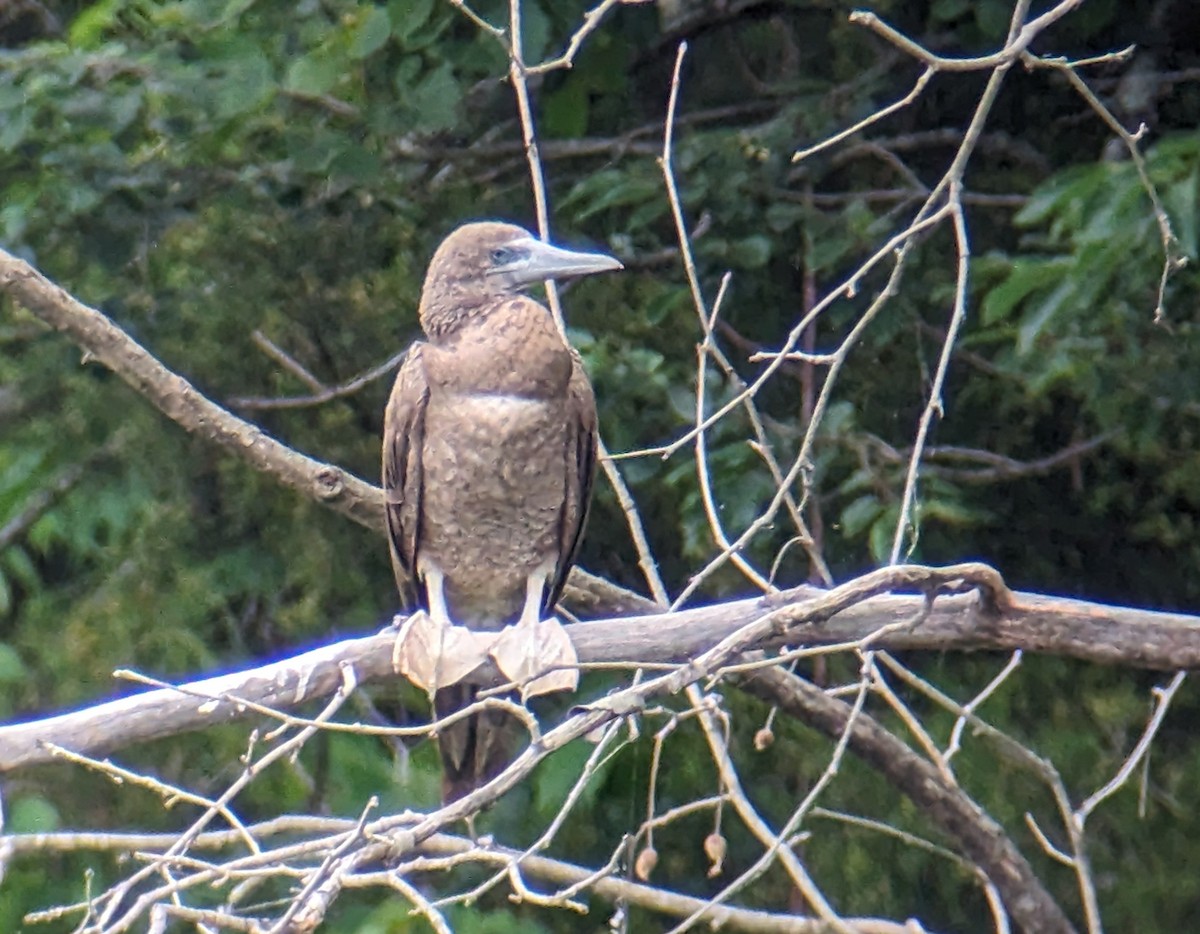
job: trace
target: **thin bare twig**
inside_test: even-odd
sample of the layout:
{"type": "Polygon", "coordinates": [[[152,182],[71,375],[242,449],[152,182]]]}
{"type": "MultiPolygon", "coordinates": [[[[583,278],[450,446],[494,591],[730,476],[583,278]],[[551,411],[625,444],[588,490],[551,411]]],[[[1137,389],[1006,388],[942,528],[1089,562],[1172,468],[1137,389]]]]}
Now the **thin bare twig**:
{"type": "Polygon", "coordinates": [[[253,341],[268,357],[278,363],[281,367],[294,375],[314,393],[321,393],[326,391],[325,385],[302,364],[281,348],[260,330],[256,329],[252,334],[253,341]]]}
{"type": "Polygon", "coordinates": [[[310,395],[283,397],[235,397],[227,400],[227,404],[234,408],[257,411],[292,409],[316,406],[355,394],[371,383],[391,373],[402,361],[408,352],[407,348],[382,363],[343,383],[333,387],[322,387],[310,395]]]}
{"type": "MultiPolygon", "coordinates": [[[[1082,63],[1075,63],[1059,58],[1041,58],[1026,53],[1023,60],[1028,67],[1052,68],[1063,74],[1074,89],[1123,143],[1134,165],[1143,188],[1151,202],[1161,241],[1164,257],[1160,275],[1154,317],[1155,324],[1165,322],[1166,313],[1164,304],[1167,285],[1172,274],[1185,266],[1188,261],[1172,228],[1171,222],[1155,186],[1149,176],[1147,167],[1138,143],[1146,129],[1143,124],[1135,134],[1130,134],[1091,90],[1075,68],[1082,63]]],[[[1113,53],[1103,59],[1119,59],[1123,53],[1113,53]]]]}
{"type": "Polygon", "coordinates": [[[572,35],[564,52],[560,56],[526,68],[526,74],[531,75],[541,74],[558,69],[570,69],[585,40],[597,29],[607,14],[615,7],[621,5],[650,2],[650,0],[603,0],[597,6],[585,12],[582,24],[572,35]]]}
{"type": "Polygon", "coordinates": [[[1155,707],[1152,715],[1140,739],[1113,778],[1082,802],[1076,810],[1076,818],[1081,826],[1096,808],[1120,789],[1128,780],[1142,760],[1148,755],[1151,744],[1165,717],[1172,700],[1186,678],[1186,671],[1178,671],[1166,687],[1154,689],[1155,707]]]}

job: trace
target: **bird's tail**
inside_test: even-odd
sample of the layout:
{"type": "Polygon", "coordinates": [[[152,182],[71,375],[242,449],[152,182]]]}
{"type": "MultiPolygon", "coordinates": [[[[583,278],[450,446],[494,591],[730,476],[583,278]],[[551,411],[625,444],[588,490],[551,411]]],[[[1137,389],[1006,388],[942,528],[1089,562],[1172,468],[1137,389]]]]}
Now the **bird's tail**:
{"type": "MultiPolygon", "coordinates": [[[[509,764],[520,727],[519,722],[508,714],[495,710],[484,710],[439,729],[437,740],[443,766],[442,798],[446,805],[468,794],[492,779],[509,764]]],[[[476,702],[477,689],[471,685],[459,684],[436,691],[434,698],[434,713],[439,720],[476,702]]]]}

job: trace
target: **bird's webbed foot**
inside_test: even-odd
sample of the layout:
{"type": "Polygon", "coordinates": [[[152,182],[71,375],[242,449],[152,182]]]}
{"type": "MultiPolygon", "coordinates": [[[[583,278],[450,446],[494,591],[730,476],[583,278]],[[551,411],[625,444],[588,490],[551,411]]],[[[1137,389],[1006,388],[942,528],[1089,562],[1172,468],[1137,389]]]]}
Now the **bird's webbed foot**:
{"type": "Polygon", "coordinates": [[[523,699],[560,690],[575,690],[578,685],[578,659],[574,647],[561,622],[555,617],[537,620],[523,619],[516,624],[505,628],[491,647],[490,655],[501,672],[511,680],[519,684],[523,699]]]}
{"type": "Polygon", "coordinates": [[[487,660],[492,635],[473,631],[445,620],[438,620],[422,609],[408,617],[400,628],[393,647],[392,668],[432,695],[437,690],[459,682],[487,660]]]}

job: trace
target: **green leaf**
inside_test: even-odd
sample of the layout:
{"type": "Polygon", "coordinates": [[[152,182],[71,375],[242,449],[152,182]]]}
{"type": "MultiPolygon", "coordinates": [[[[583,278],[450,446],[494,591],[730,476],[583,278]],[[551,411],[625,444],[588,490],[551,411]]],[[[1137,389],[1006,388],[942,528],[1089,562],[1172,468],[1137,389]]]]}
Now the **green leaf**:
{"type": "Polygon", "coordinates": [[[981,33],[986,37],[994,40],[1003,38],[1007,31],[1012,14],[1012,5],[1006,0],[979,0],[975,5],[975,19],[981,33]]]}
{"type": "Polygon", "coordinates": [[[956,19],[964,14],[971,6],[970,0],[935,0],[930,9],[930,15],[934,20],[945,23],[956,19]]]}
{"type": "Polygon", "coordinates": [[[1120,176],[1114,177],[1101,198],[1089,203],[1085,221],[1072,237],[1074,243],[1109,243],[1128,235],[1132,227],[1148,216],[1150,206],[1142,187],[1132,172],[1125,172],[1120,176]]]}
{"type": "Polygon", "coordinates": [[[1074,204],[1079,204],[1089,199],[1098,186],[1102,184],[1107,175],[1104,166],[1087,165],[1070,168],[1058,173],[1045,183],[1037,188],[1013,219],[1020,226],[1031,227],[1044,223],[1053,215],[1062,211],[1074,204]]]}
{"type": "Polygon", "coordinates": [[[353,143],[342,131],[325,128],[310,134],[304,143],[296,146],[291,153],[291,159],[296,168],[305,173],[326,173],[331,162],[353,143]]]}
{"type": "Polygon", "coordinates": [[[938,520],[948,525],[967,526],[981,519],[984,514],[981,510],[972,509],[960,503],[945,499],[936,499],[927,497],[922,504],[921,517],[923,521],[938,520]]]}
{"type": "MultiPolygon", "coordinates": [[[[458,934],[549,934],[549,929],[526,913],[518,915],[508,908],[490,908],[486,912],[472,911],[464,906],[454,905],[448,913],[451,929],[458,934]]],[[[397,930],[389,927],[388,932],[397,930]]]]}
{"type": "Polygon", "coordinates": [[[11,152],[24,141],[31,124],[31,108],[20,107],[7,112],[4,120],[0,125],[0,152],[11,152]]]}
{"type": "Polygon", "coordinates": [[[538,62],[546,51],[551,31],[551,22],[539,3],[526,1],[521,7],[522,40],[524,61],[528,64],[538,62]]]}
{"type": "Polygon", "coordinates": [[[780,200],[773,202],[767,206],[765,217],[767,227],[774,233],[778,234],[783,233],[798,225],[804,217],[804,208],[797,204],[780,200]]]}
{"type": "Polygon", "coordinates": [[[406,96],[415,85],[422,68],[422,60],[420,55],[409,55],[402,58],[396,69],[393,79],[394,86],[401,95],[406,96]]]}
{"type": "Polygon", "coordinates": [[[856,429],[857,423],[857,412],[853,403],[841,399],[830,404],[820,427],[822,437],[834,438],[847,435],[856,429]]]}
{"type": "Polygon", "coordinates": [[[810,266],[814,272],[828,271],[840,265],[855,247],[855,238],[846,233],[843,226],[827,218],[814,219],[810,247],[807,258],[810,266]]]}
{"type": "Polygon", "coordinates": [[[378,156],[359,145],[351,145],[336,155],[330,166],[330,173],[359,184],[368,184],[378,177],[382,168],[382,163],[378,156]]]}
{"type": "Polygon", "coordinates": [[[767,264],[771,255],[771,241],[765,235],[755,234],[729,244],[728,259],[731,265],[746,270],[760,269],[767,264]]]}
{"type": "Polygon", "coordinates": [[[23,242],[29,213],[29,206],[21,201],[15,201],[0,208],[0,243],[5,243],[10,250],[23,242]]]}
{"type": "MultiPolygon", "coordinates": [[[[133,123],[141,111],[143,100],[142,88],[138,87],[124,94],[113,93],[109,96],[108,109],[109,119],[108,126],[114,133],[123,130],[133,123]]],[[[269,63],[262,59],[267,68],[266,78],[269,84],[271,79],[269,63]]]]}
{"type": "Polygon", "coordinates": [[[639,304],[641,318],[647,324],[653,326],[662,324],[670,317],[671,313],[682,307],[690,301],[690,295],[686,289],[681,287],[667,287],[659,290],[647,300],[639,304]]]}
{"type": "Polygon", "coordinates": [[[216,97],[216,116],[225,119],[258,109],[271,97],[274,91],[274,84],[271,64],[262,53],[257,51],[229,68],[218,86],[216,97]]]}
{"type": "Polygon", "coordinates": [[[0,112],[4,112],[8,118],[14,109],[20,106],[27,100],[28,92],[19,84],[14,82],[9,75],[0,80],[0,112]]]}
{"type": "Polygon", "coordinates": [[[427,22],[434,6],[434,0],[393,0],[388,6],[388,12],[392,27],[392,33],[402,45],[420,28],[427,22]]]}
{"type": "Polygon", "coordinates": [[[651,200],[661,202],[661,181],[613,169],[595,171],[583,179],[568,193],[561,206],[574,208],[576,220],[584,220],[607,209],[627,205],[640,205],[651,200]]]}
{"type": "Polygon", "coordinates": [[[0,554],[0,560],[11,578],[27,590],[34,591],[41,585],[41,576],[38,571],[26,548],[19,545],[11,545],[0,554]]]}
{"type": "Polygon", "coordinates": [[[42,833],[55,831],[60,826],[59,813],[52,803],[39,796],[33,795],[14,799],[8,809],[5,831],[13,833],[42,833]]]}
{"type": "Polygon", "coordinates": [[[1189,258],[1197,259],[1199,246],[1198,242],[1198,213],[1197,196],[1200,172],[1194,168],[1187,176],[1166,188],[1161,194],[1181,249],[1189,258]]]}
{"type": "Polygon", "coordinates": [[[1017,346],[1018,352],[1027,353],[1032,349],[1040,336],[1074,291],[1074,283],[1069,279],[1065,279],[1045,298],[1030,309],[1019,328],[1017,346]]]}
{"type": "Polygon", "coordinates": [[[352,58],[364,59],[382,47],[387,41],[392,31],[392,27],[387,8],[372,6],[366,9],[365,16],[360,12],[361,18],[354,33],[349,52],[352,58]]]}
{"type": "Polygon", "coordinates": [[[409,88],[397,87],[406,109],[413,114],[418,129],[427,132],[434,132],[451,128],[457,124],[458,106],[462,93],[452,67],[449,63],[443,63],[423,78],[416,86],[409,88]]]}
{"type": "MultiPolygon", "coordinates": [[[[551,821],[562,808],[564,802],[574,787],[577,777],[583,770],[591,751],[590,747],[583,743],[573,743],[561,750],[554,760],[547,760],[535,772],[532,779],[533,797],[532,806],[539,820],[551,821]]],[[[593,782],[584,790],[581,800],[585,804],[596,797],[603,782],[603,772],[607,770],[602,769],[597,782],[593,782]]]]}
{"type": "MultiPolygon", "coordinates": [[[[434,16],[408,34],[403,44],[406,51],[417,51],[433,49],[453,25],[460,25],[460,17],[442,14],[434,16]]],[[[484,41],[491,38],[477,33],[474,42],[485,51],[485,56],[494,59],[500,59],[495,63],[507,62],[507,58],[501,55],[498,44],[484,41]]],[[[467,53],[473,59],[478,52],[467,53]]],[[[495,66],[488,70],[494,73],[495,66]]]]}
{"type": "Polygon", "coordinates": [[[227,0],[213,25],[226,25],[236,27],[236,21],[249,9],[255,4],[256,0],[227,0]]]}
{"type": "Polygon", "coordinates": [[[875,494],[867,494],[853,501],[842,512],[839,520],[843,536],[850,538],[857,537],[860,533],[876,520],[884,508],[875,494]]]}
{"type": "Polygon", "coordinates": [[[340,64],[330,60],[327,54],[318,51],[297,59],[289,68],[285,80],[285,86],[288,90],[302,94],[317,95],[327,92],[336,82],[343,70],[340,64]]]}
{"type": "Polygon", "coordinates": [[[892,507],[882,513],[871,526],[869,536],[869,546],[872,557],[879,564],[885,564],[889,561],[895,532],[898,511],[892,507]]]}
{"type": "Polygon", "coordinates": [[[1013,261],[1009,274],[1005,280],[988,291],[982,303],[981,318],[985,325],[993,325],[1007,319],[1018,305],[1035,292],[1065,278],[1069,273],[1073,261],[1067,258],[1023,258],[1013,261]]]}
{"type": "Polygon", "coordinates": [[[125,4],[122,0],[100,0],[100,2],[88,4],[71,22],[68,32],[68,40],[72,46],[84,49],[92,49],[100,45],[106,32],[115,24],[125,4]]]}
{"type": "Polygon", "coordinates": [[[583,81],[568,79],[561,88],[543,98],[543,128],[548,136],[560,138],[577,138],[585,135],[587,130],[589,109],[589,95],[583,81]]]}
{"type": "Polygon", "coordinates": [[[6,643],[0,643],[0,684],[13,684],[24,680],[28,675],[27,669],[20,656],[12,646],[6,643]]]}

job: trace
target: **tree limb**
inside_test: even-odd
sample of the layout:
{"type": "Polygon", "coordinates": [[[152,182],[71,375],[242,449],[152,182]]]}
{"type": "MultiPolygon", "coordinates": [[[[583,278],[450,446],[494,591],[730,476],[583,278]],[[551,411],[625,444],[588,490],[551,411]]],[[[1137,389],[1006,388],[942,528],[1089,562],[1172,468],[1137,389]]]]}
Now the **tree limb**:
{"type": "MultiPolygon", "coordinates": [[[[875,596],[843,609],[822,622],[791,627],[762,639],[755,647],[861,645],[867,639],[872,648],[899,650],[1023,650],[1164,671],[1200,667],[1200,617],[1115,607],[1026,593],[1011,593],[1001,612],[993,612],[975,595],[942,596],[929,608],[925,596],[875,596]]],[[[334,692],[341,682],[340,664],[352,664],[359,683],[393,680],[392,653],[396,630],[390,627],[379,634],[338,642],[272,664],[191,682],[176,688],[149,691],[46,719],[0,727],[0,773],[54,760],[44,742],[88,754],[102,753],[133,744],[257,715],[240,700],[285,711],[334,692]]],[[[797,617],[818,605],[831,593],[808,586],[771,596],[673,612],[576,623],[567,627],[582,664],[678,664],[693,659],[734,633],[781,610],[797,617]]],[[[501,683],[497,671],[480,669],[478,680],[501,683]]]]}
{"type": "MultiPolygon", "coordinates": [[[[571,886],[590,880],[588,890],[608,902],[625,902],[670,917],[684,917],[702,910],[701,921],[723,930],[751,932],[755,934],[823,934],[828,928],[821,922],[812,919],[731,906],[706,906],[703,899],[609,875],[597,878],[594,870],[542,855],[531,855],[495,844],[486,845],[454,834],[436,833],[416,847],[413,854],[419,871],[421,859],[436,860],[439,869],[448,857],[478,865],[504,866],[519,860],[521,873],[558,886],[571,886]]],[[[103,852],[122,854],[163,852],[176,842],[176,833],[61,833],[15,834],[0,839],[0,861],[13,856],[75,852],[103,852]]],[[[281,833],[337,832],[354,829],[354,820],[285,816],[246,828],[258,839],[281,833]]],[[[862,934],[905,934],[906,925],[874,918],[847,918],[847,923],[862,934]]],[[[199,835],[192,850],[205,851],[229,849],[240,844],[239,834],[218,830],[199,835]]]]}

